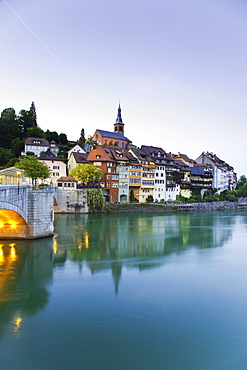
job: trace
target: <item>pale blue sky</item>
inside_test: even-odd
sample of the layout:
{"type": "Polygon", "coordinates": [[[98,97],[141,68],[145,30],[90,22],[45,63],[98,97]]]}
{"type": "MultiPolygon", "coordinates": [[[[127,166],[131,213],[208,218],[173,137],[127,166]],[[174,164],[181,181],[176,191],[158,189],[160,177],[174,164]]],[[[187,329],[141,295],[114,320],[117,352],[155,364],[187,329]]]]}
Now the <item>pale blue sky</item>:
{"type": "Polygon", "coordinates": [[[1,95],[0,100],[0,111],[9,107],[14,107],[18,113],[20,109],[29,109],[31,102],[35,102],[39,127],[66,133],[70,140],[78,140],[81,128],[85,129],[86,136],[94,133],[97,128],[112,131],[116,117],[119,99],[122,107],[122,117],[125,124],[125,133],[137,146],[146,145],[160,146],[167,151],[184,153],[195,159],[204,150],[212,151],[235,168],[238,174],[247,174],[246,148],[247,88],[247,0],[237,0],[85,0],[0,0],[0,43],[1,47],[0,70],[1,95]]]}

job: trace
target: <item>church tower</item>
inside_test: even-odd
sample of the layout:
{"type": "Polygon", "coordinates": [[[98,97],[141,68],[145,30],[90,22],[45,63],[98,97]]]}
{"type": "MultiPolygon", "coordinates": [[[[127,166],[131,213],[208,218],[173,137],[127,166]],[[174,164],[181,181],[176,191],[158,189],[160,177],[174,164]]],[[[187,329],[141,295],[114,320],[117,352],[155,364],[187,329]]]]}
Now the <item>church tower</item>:
{"type": "Polygon", "coordinates": [[[122,120],[121,113],[121,111],[120,102],[119,105],[117,117],[116,121],[114,125],[114,132],[117,133],[122,134],[124,137],[124,124],[122,120]]]}

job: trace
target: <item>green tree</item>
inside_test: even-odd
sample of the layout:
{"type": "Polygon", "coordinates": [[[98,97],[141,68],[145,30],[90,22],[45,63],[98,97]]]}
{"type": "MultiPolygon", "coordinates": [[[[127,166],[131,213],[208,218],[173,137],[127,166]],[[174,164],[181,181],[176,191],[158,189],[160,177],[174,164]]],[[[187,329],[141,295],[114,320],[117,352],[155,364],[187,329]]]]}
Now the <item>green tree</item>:
{"type": "Polygon", "coordinates": [[[66,145],[68,141],[67,139],[67,135],[63,133],[62,133],[60,134],[59,135],[59,143],[63,145],[66,145]]]}
{"type": "Polygon", "coordinates": [[[16,167],[24,170],[24,175],[32,179],[33,184],[36,184],[36,180],[38,179],[42,179],[43,180],[49,178],[51,173],[49,166],[39,161],[37,157],[33,156],[24,156],[26,157],[21,157],[15,165],[16,167]]]}
{"type": "Polygon", "coordinates": [[[70,171],[70,175],[74,177],[77,181],[84,183],[88,183],[90,181],[100,181],[102,174],[102,173],[101,169],[89,164],[78,164],[74,169],[70,171]]]}
{"type": "Polygon", "coordinates": [[[152,203],[153,201],[153,196],[152,195],[148,195],[146,199],[146,203],[152,203]]]}
{"type": "Polygon", "coordinates": [[[13,108],[8,108],[3,110],[1,114],[0,125],[0,147],[8,149],[10,148],[10,144],[12,140],[16,138],[21,136],[21,132],[20,132],[15,111],[13,108]]]}
{"type": "Polygon", "coordinates": [[[34,126],[33,123],[32,115],[30,111],[25,110],[21,110],[17,119],[20,132],[22,137],[27,137],[27,130],[32,127],[34,126]]]}
{"type": "Polygon", "coordinates": [[[37,126],[37,119],[36,108],[34,102],[31,103],[30,111],[32,120],[32,124],[33,126],[37,126]]]}
{"type": "Polygon", "coordinates": [[[134,192],[134,191],[135,190],[131,189],[130,194],[130,202],[133,203],[139,203],[139,201],[136,197],[135,199],[134,192]]]}
{"type": "Polygon", "coordinates": [[[102,210],[104,206],[104,198],[103,193],[101,189],[88,189],[87,194],[87,202],[89,209],[90,212],[93,212],[102,210]]]}
{"type": "Polygon", "coordinates": [[[52,132],[48,130],[45,133],[45,137],[50,143],[53,139],[56,143],[59,143],[59,136],[57,132],[55,131],[52,132]]]}
{"type": "Polygon", "coordinates": [[[27,137],[44,138],[45,134],[43,130],[39,127],[38,126],[34,126],[27,129],[27,137]]]}
{"type": "Polygon", "coordinates": [[[0,148],[0,165],[2,166],[7,165],[7,164],[11,159],[15,158],[15,156],[14,152],[10,149],[0,148]]]}
{"type": "Polygon", "coordinates": [[[82,145],[86,142],[84,128],[81,129],[80,137],[78,141],[78,143],[80,146],[84,146],[82,145]]]}
{"type": "Polygon", "coordinates": [[[21,155],[21,151],[24,150],[24,139],[22,139],[18,137],[12,140],[10,145],[16,157],[19,157],[21,155]]]}

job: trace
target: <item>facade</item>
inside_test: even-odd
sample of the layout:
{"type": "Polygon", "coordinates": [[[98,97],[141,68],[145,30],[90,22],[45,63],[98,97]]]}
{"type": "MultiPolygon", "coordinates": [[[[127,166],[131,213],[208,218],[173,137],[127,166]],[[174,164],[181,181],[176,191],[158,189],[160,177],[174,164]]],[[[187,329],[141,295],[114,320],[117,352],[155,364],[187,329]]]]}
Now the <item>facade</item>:
{"type": "Polygon", "coordinates": [[[114,146],[109,146],[105,148],[107,148],[111,150],[112,156],[115,160],[117,164],[116,171],[118,175],[118,202],[123,203],[128,203],[129,201],[129,162],[128,153],[124,149],[114,146]]]}
{"type": "Polygon", "coordinates": [[[74,153],[78,153],[85,154],[86,153],[84,149],[83,148],[82,149],[80,145],[76,144],[75,146],[71,148],[68,152],[68,158],[70,157],[71,153],[76,152],[74,153]]]}
{"type": "Polygon", "coordinates": [[[67,165],[68,171],[69,174],[70,172],[70,171],[74,169],[77,165],[81,164],[85,164],[90,163],[87,160],[87,154],[85,153],[75,152],[71,152],[71,153],[69,157],[67,165]]]}
{"type": "Polygon", "coordinates": [[[68,191],[66,190],[72,190],[77,188],[77,182],[73,177],[69,176],[62,176],[57,180],[57,184],[58,188],[68,191]]]}
{"type": "Polygon", "coordinates": [[[53,154],[50,150],[47,150],[46,152],[42,154],[39,158],[40,161],[46,164],[50,167],[51,171],[51,174],[50,179],[47,179],[48,181],[54,183],[52,184],[56,184],[58,179],[63,176],[67,176],[67,170],[65,162],[60,158],[59,158],[53,154]]]}
{"type": "Polygon", "coordinates": [[[146,201],[149,195],[150,196],[154,197],[155,179],[155,164],[153,160],[148,156],[146,152],[141,149],[131,148],[129,151],[137,160],[141,169],[141,185],[139,189],[138,199],[140,203],[146,202],[146,201]]]}
{"type": "Polygon", "coordinates": [[[180,167],[176,162],[171,153],[166,153],[162,148],[150,146],[142,146],[141,148],[154,162],[156,167],[155,180],[154,201],[174,201],[180,193],[180,185],[183,174],[180,170],[181,165],[180,167]]]}
{"type": "Polygon", "coordinates": [[[102,176],[100,184],[106,201],[109,202],[118,202],[118,185],[119,175],[117,172],[117,161],[112,153],[110,148],[99,146],[95,146],[88,155],[88,162],[96,167],[101,169],[102,173],[102,176]]]}
{"type": "Polygon", "coordinates": [[[178,167],[178,171],[175,174],[176,179],[176,183],[179,184],[180,188],[180,195],[186,198],[190,198],[192,194],[191,191],[191,174],[189,165],[186,163],[189,163],[179,159],[176,159],[174,162],[176,163],[178,167]]]}
{"type": "Polygon", "coordinates": [[[57,145],[54,140],[49,143],[49,141],[43,138],[38,138],[30,137],[25,140],[25,147],[24,152],[20,153],[25,156],[27,152],[32,152],[35,154],[33,155],[40,156],[41,151],[42,152],[46,152],[49,148],[54,155],[57,155],[59,150],[58,146],[57,145]]]}
{"type": "Polygon", "coordinates": [[[205,164],[196,164],[194,167],[190,167],[191,177],[191,188],[192,192],[197,189],[200,194],[202,198],[204,194],[208,189],[212,194],[213,174],[213,169],[211,165],[205,164]]]}
{"type": "Polygon", "coordinates": [[[165,163],[165,159],[167,156],[166,152],[161,148],[157,147],[149,146],[144,146],[144,145],[140,148],[145,151],[154,162],[155,164],[155,186],[153,194],[154,200],[154,201],[158,202],[167,200],[166,199],[166,180],[165,163]]]}
{"type": "Polygon", "coordinates": [[[214,154],[210,152],[204,152],[196,159],[196,163],[207,164],[211,165],[213,169],[213,181],[212,185],[214,189],[217,189],[217,193],[220,193],[225,190],[232,190],[236,188],[237,180],[236,175],[234,172],[233,167],[232,167],[214,154]]]}
{"type": "Polygon", "coordinates": [[[30,178],[26,178],[24,175],[24,170],[16,168],[17,167],[7,167],[9,168],[1,169],[0,172],[0,185],[30,185],[32,184],[32,180],[30,178]]]}

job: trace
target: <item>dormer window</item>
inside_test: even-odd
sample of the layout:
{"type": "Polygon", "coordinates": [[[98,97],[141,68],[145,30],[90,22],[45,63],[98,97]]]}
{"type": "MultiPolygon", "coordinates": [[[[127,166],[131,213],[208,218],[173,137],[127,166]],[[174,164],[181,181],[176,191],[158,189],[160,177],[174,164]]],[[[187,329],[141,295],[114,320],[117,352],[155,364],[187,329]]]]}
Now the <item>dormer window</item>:
{"type": "Polygon", "coordinates": [[[99,159],[101,156],[100,155],[96,155],[96,159],[99,159]]]}
{"type": "Polygon", "coordinates": [[[159,151],[157,154],[158,157],[161,157],[161,153],[159,151]]]}

